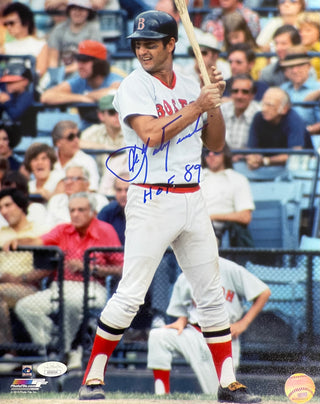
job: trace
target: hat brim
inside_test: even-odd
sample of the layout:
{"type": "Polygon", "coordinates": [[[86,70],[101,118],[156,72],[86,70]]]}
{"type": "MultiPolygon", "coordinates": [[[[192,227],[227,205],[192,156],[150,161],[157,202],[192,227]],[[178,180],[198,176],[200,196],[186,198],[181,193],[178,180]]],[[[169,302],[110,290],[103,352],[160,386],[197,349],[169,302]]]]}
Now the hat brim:
{"type": "MultiPolygon", "coordinates": [[[[207,45],[206,44],[198,43],[199,45],[199,47],[205,48],[209,50],[214,52],[221,53],[221,50],[207,45]]],[[[189,54],[190,52],[193,53],[193,49],[192,46],[189,46],[188,49],[189,54]]]]}
{"type": "Polygon", "coordinates": [[[144,30],[146,31],[136,31],[127,37],[127,39],[162,39],[169,36],[169,35],[152,31],[144,30]]]}
{"type": "Polygon", "coordinates": [[[75,59],[79,61],[84,61],[95,60],[96,58],[90,55],[84,54],[75,54],[75,59]]]}
{"type": "Polygon", "coordinates": [[[24,79],[25,79],[25,77],[17,75],[3,75],[5,76],[1,77],[0,82],[5,83],[15,82],[20,81],[24,79]]]}
{"type": "Polygon", "coordinates": [[[310,59],[306,57],[302,58],[299,58],[287,60],[283,60],[280,64],[281,67],[289,67],[297,65],[308,64],[310,63],[310,59]]]}
{"type": "Polygon", "coordinates": [[[66,10],[68,11],[71,7],[75,7],[80,8],[91,11],[94,11],[92,7],[91,8],[80,5],[74,4],[69,4],[68,6],[67,4],[66,10]]]}

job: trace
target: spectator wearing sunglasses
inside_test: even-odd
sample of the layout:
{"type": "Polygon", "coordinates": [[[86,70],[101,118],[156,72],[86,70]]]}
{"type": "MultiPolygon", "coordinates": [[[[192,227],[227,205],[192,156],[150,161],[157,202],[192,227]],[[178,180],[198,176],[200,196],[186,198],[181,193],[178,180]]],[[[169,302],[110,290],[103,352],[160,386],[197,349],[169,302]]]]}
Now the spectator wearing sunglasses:
{"type": "MultiPolygon", "coordinates": [[[[79,192],[89,192],[89,173],[87,169],[76,164],[72,164],[65,169],[65,175],[63,179],[64,192],[52,196],[49,201],[47,207],[49,218],[50,226],[53,227],[61,223],[69,223],[70,221],[69,202],[70,196],[79,192]]],[[[97,213],[110,202],[108,200],[105,196],[95,192],[90,192],[90,193],[95,201],[97,213]]]]}
{"type": "MultiPolygon", "coordinates": [[[[98,103],[98,116],[101,123],[92,125],[81,133],[80,146],[83,149],[89,149],[115,151],[125,147],[124,137],[121,128],[118,114],[115,110],[113,104],[114,95],[112,93],[101,98],[98,103]]],[[[106,169],[106,159],[109,157],[110,153],[105,153],[96,155],[96,159],[101,177],[99,192],[106,195],[114,195],[114,188],[113,183],[115,178],[111,171],[106,169]]],[[[128,162],[126,153],[118,153],[110,158],[108,165],[116,174],[128,170],[128,162]]]]}
{"type": "MultiPolygon", "coordinates": [[[[213,152],[208,149],[204,148],[202,156],[203,170],[203,180],[201,183],[201,187],[206,203],[207,209],[215,231],[216,236],[220,245],[224,234],[227,230],[231,231],[231,225],[235,229],[239,229],[248,232],[247,227],[251,220],[252,216],[252,212],[255,208],[249,182],[245,176],[233,170],[232,158],[232,154],[227,142],[221,152],[213,152]]],[[[240,246],[239,241],[230,243],[233,246],[240,246]]]]}
{"type": "MultiPolygon", "coordinates": [[[[195,31],[196,38],[200,48],[204,63],[208,72],[211,68],[211,66],[216,66],[217,68],[222,74],[225,80],[231,76],[231,72],[229,64],[226,61],[219,57],[221,50],[217,40],[212,34],[203,32],[199,29],[195,31]]],[[[189,44],[188,51],[189,55],[193,58],[193,63],[186,66],[186,63],[184,59],[184,66],[183,73],[189,76],[194,77],[194,79],[200,83],[200,71],[199,66],[192,49],[189,44]]]]}
{"type": "Polygon", "coordinates": [[[89,174],[89,187],[90,191],[94,191],[98,190],[99,181],[100,179],[96,162],[93,157],[80,150],[80,146],[79,142],[80,136],[80,132],[75,122],[67,120],[57,123],[53,129],[52,134],[52,140],[57,152],[57,162],[55,163],[53,171],[60,178],[64,174],[64,170],[70,165],[76,164],[87,169],[89,174]]]}
{"type": "MultiPolygon", "coordinates": [[[[225,120],[226,130],[226,140],[232,149],[239,149],[246,148],[248,144],[249,132],[250,126],[254,116],[261,109],[259,103],[254,100],[255,92],[255,83],[249,74],[242,74],[233,77],[231,87],[231,101],[226,102],[221,105],[221,111],[225,120]]],[[[237,160],[239,156],[234,156],[233,161],[237,160]]]]}
{"type": "MultiPolygon", "coordinates": [[[[107,94],[112,90],[118,88],[123,77],[119,74],[114,72],[107,59],[107,48],[101,42],[90,40],[85,40],[79,43],[78,52],[75,56],[77,60],[77,73],[67,80],[57,85],[50,88],[43,93],[41,97],[41,102],[52,105],[68,103],[83,103],[96,104],[100,98],[107,94]]],[[[89,126],[93,123],[99,123],[96,108],[94,105],[91,107],[79,107],[79,112],[83,122],[83,129],[89,126]]]]}
{"type": "Polygon", "coordinates": [[[18,2],[13,2],[6,7],[3,11],[2,18],[3,16],[3,25],[7,28],[8,33],[15,39],[4,44],[4,53],[7,55],[30,55],[36,58],[36,71],[40,79],[48,69],[48,45],[44,39],[40,39],[35,36],[35,26],[33,12],[28,6],[18,2]]]}

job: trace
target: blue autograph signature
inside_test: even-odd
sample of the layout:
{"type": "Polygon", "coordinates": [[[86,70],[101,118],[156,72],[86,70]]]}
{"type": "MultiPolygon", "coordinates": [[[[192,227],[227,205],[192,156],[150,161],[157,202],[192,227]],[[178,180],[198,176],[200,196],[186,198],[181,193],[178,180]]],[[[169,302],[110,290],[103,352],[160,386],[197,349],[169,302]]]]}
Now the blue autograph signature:
{"type": "MultiPolygon", "coordinates": [[[[124,147],[117,150],[110,154],[106,161],[106,168],[114,175],[118,178],[124,181],[129,182],[134,181],[143,171],[144,173],[142,184],[146,182],[148,173],[148,160],[147,151],[149,147],[150,137],[147,142],[141,147],[136,146],[138,145],[124,147]],[[117,154],[123,153],[124,152],[128,152],[128,169],[131,174],[131,178],[129,180],[122,178],[111,168],[110,163],[111,159],[117,154]]],[[[165,150],[164,162],[164,166],[166,173],[168,170],[168,157],[169,153],[170,145],[172,139],[165,142],[165,132],[167,127],[171,124],[182,117],[180,115],[165,125],[162,129],[162,138],[159,147],[154,148],[152,155],[154,156],[159,153],[165,150]]],[[[191,137],[195,134],[201,131],[206,127],[206,125],[199,127],[200,123],[201,113],[197,119],[195,127],[193,131],[184,136],[177,139],[176,144],[180,144],[185,140],[191,137]]]]}

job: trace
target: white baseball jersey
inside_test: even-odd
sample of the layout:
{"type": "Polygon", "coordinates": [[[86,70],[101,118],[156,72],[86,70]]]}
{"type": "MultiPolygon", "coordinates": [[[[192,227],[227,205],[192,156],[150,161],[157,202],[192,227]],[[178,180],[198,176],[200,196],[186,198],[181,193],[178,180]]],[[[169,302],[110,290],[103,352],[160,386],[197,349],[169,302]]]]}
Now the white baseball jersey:
{"type": "Polygon", "coordinates": [[[170,116],[190,103],[196,100],[200,93],[200,85],[188,77],[177,73],[171,89],[157,78],[146,72],[140,67],[133,72],[123,80],[115,96],[114,105],[119,114],[126,143],[129,154],[129,169],[132,183],[163,183],[172,182],[176,184],[195,183],[200,182],[200,160],[202,144],[200,136],[203,125],[201,114],[197,121],[187,127],[169,141],[163,143],[157,147],[147,147],[127,122],[127,117],[135,115],[145,115],[157,117],[170,116]]]}
{"type": "MultiPolygon", "coordinates": [[[[189,323],[180,335],[177,334],[177,330],[168,328],[155,328],[150,331],[148,342],[148,368],[170,370],[173,357],[177,352],[183,356],[193,369],[204,393],[209,394],[216,394],[219,384],[209,349],[202,334],[189,324],[198,324],[198,315],[192,292],[191,286],[183,273],[178,278],[174,286],[170,302],[167,311],[168,314],[175,317],[179,317],[183,316],[188,318],[189,323]]],[[[221,281],[226,302],[226,307],[230,318],[230,322],[233,323],[241,319],[244,311],[242,300],[252,301],[265,290],[269,287],[248,271],[243,267],[231,261],[219,257],[221,281]]],[[[232,339],[233,363],[235,368],[239,367],[240,355],[240,345],[239,338],[232,339]]]]}
{"type": "MultiPolygon", "coordinates": [[[[243,302],[243,298],[247,301],[252,301],[259,295],[269,287],[266,284],[243,267],[229,260],[219,257],[220,276],[226,302],[226,306],[229,316],[231,324],[241,319],[244,313],[243,302]]],[[[184,274],[182,273],[177,280],[175,284],[167,311],[168,315],[176,317],[184,316],[188,317],[190,324],[196,324],[198,320],[197,312],[192,293],[191,287],[184,274]]]]}

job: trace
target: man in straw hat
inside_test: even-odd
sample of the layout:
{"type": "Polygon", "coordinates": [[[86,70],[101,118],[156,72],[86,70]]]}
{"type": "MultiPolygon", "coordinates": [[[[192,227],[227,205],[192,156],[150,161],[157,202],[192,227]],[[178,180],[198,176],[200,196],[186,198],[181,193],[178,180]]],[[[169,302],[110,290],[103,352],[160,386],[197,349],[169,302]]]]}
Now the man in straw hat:
{"type": "MultiPolygon", "coordinates": [[[[305,99],[311,92],[320,88],[320,82],[313,78],[310,78],[309,74],[311,66],[309,57],[305,49],[302,45],[297,45],[288,50],[285,58],[280,64],[288,81],[282,84],[281,88],[287,92],[290,98],[291,103],[299,103],[304,101],[305,99]]],[[[320,120],[320,112],[319,107],[312,108],[309,106],[299,106],[301,105],[293,107],[302,118],[306,125],[311,125],[320,120]]]]}

